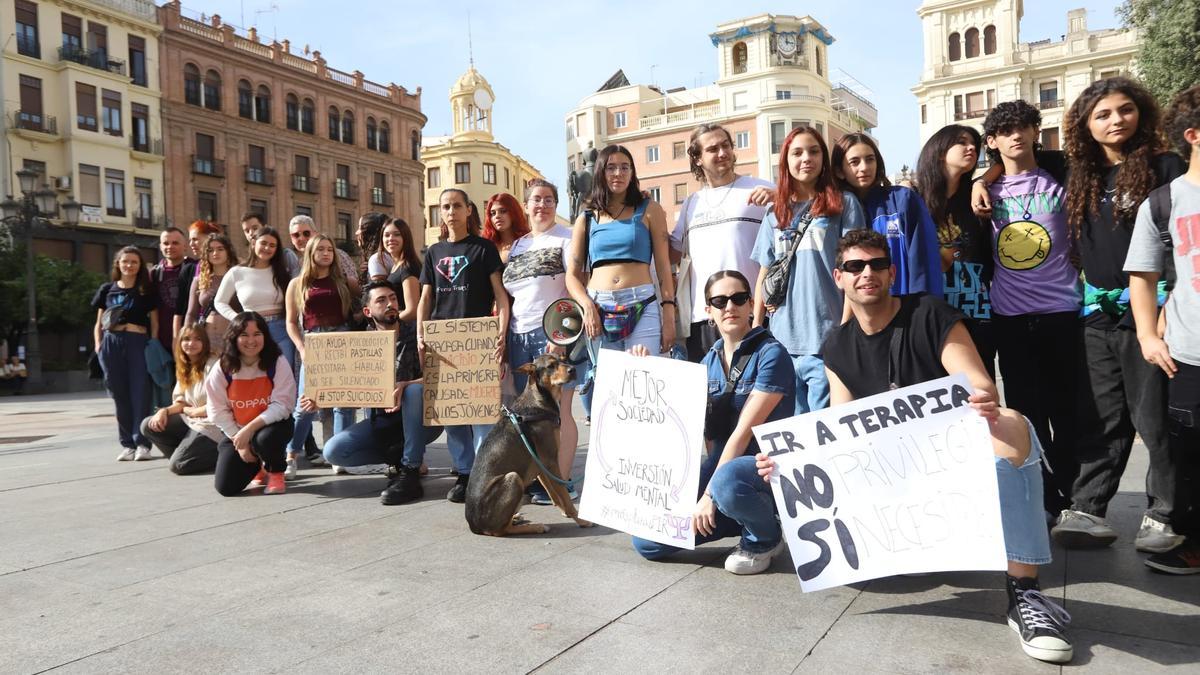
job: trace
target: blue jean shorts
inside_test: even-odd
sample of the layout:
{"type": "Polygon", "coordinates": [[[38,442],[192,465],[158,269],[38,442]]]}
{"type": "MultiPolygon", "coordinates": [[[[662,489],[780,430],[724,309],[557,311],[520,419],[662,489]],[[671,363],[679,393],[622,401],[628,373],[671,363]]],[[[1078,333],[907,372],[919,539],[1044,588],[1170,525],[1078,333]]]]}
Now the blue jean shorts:
{"type": "MultiPolygon", "coordinates": [[[[543,328],[540,327],[525,333],[509,332],[507,339],[508,362],[512,375],[517,396],[526,388],[527,377],[524,373],[516,372],[517,368],[531,362],[538,356],[546,352],[548,339],[543,328]]],[[[572,390],[576,387],[577,381],[573,380],[563,385],[563,390],[572,390]]]]}
{"type": "MultiPolygon", "coordinates": [[[[658,302],[653,302],[646,306],[632,333],[623,340],[612,341],[601,332],[600,347],[625,351],[638,344],[644,345],[653,356],[661,353],[661,310],[658,302]]],[[[629,305],[649,298],[655,295],[655,289],[652,283],[633,287],[607,291],[588,289],[589,296],[601,306],[610,308],[617,305],[629,305]]]]}

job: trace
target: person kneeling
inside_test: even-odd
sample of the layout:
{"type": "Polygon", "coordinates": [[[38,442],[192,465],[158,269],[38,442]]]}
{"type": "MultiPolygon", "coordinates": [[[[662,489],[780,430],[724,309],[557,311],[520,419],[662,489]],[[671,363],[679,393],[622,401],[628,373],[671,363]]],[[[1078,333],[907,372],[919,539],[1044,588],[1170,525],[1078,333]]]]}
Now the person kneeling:
{"type": "Polygon", "coordinates": [[[266,320],[256,312],[241,312],[231,323],[226,335],[226,350],[205,381],[210,420],[225,434],[218,445],[215,484],[217,491],[224,496],[237,495],[250,483],[266,484],[265,494],[285,493],[286,446],[293,433],[292,413],[296,397],[296,383],[290,366],[277,344],[269,335],[266,320]]]}
{"type": "MultiPolygon", "coordinates": [[[[370,409],[365,419],[336,434],[325,443],[324,454],[326,461],[335,466],[352,467],[383,463],[388,465],[389,483],[379,496],[383,505],[396,505],[412,502],[424,496],[419,473],[426,445],[440,434],[440,427],[424,427],[422,410],[423,388],[413,323],[400,320],[400,301],[392,285],[386,281],[372,281],[365,288],[363,294],[363,314],[371,323],[374,330],[391,331],[395,334],[395,374],[396,386],[394,406],[386,409],[370,409]]],[[[316,410],[315,402],[302,395],[300,402],[301,409],[316,410]]]]}
{"type": "MultiPolygon", "coordinates": [[[[735,574],[755,574],[766,570],[783,547],[782,535],[770,489],[756,478],[754,456],[758,448],[752,434],[752,426],[789,417],[794,412],[795,380],[791,359],[784,347],[764,327],[751,328],[750,282],[739,272],[728,270],[715,273],[704,284],[705,304],[710,323],[715,324],[720,337],[702,361],[708,372],[708,406],[705,435],[711,443],[709,454],[701,466],[700,479],[701,492],[693,519],[696,545],[735,535],[742,539],[725,561],[725,569],[735,574]]],[[[633,547],[646,559],[657,560],[681,549],[634,536],[633,547]]]]}
{"type": "Polygon", "coordinates": [[[170,461],[170,470],[179,475],[203,473],[215,469],[218,453],[218,443],[222,437],[221,431],[208,419],[205,380],[217,364],[217,357],[211,354],[209,338],[203,324],[190,324],[182,326],[174,346],[174,354],[176,381],[170,406],[159,409],[141,422],[141,435],[155,445],[170,461]]]}
{"type": "MultiPolygon", "coordinates": [[[[964,323],[964,315],[938,298],[927,295],[895,297],[888,294],[897,272],[891,262],[886,237],[869,229],[850,232],[839,243],[834,277],[852,311],[852,319],[831,331],[822,348],[834,405],[953,374],[964,374],[976,392],[969,399],[971,407],[988,419],[992,437],[1000,499],[1002,526],[1008,561],[1006,584],[1008,596],[1008,624],[1019,634],[1023,650],[1032,657],[1049,662],[1069,662],[1074,651],[1064,632],[1070,616],[1039,591],[1038,567],[1052,561],[1043,509],[1042,449],[1030,422],[1015,410],[999,407],[996,385],[988,376],[964,323]]],[[[760,476],[768,481],[775,462],[762,453],[756,458],[760,476]]]]}

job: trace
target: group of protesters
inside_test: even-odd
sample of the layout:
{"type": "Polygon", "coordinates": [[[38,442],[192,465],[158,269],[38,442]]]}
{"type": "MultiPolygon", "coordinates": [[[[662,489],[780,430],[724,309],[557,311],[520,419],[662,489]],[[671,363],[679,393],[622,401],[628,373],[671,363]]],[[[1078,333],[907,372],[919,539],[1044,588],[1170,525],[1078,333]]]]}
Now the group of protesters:
{"type": "MultiPolygon", "coordinates": [[[[1050,562],[1050,539],[1068,548],[1108,546],[1120,537],[1106,517],[1138,434],[1149,452],[1145,510],[1133,543],[1152,570],[1173,574],[1200,573],[1200,520],[1196,501],[1200,434],[1200,86],[1178,93],[1165,113],[1137,80],[1117,76],[1092,83],[1071,105],[1064,120],[1065,153],[1040,148],[1038,107],[1021,100],[998,103],[978,130],[955,124],[936,131],[921,149],[911,185],[892,185],[876,140],[866,134],[845,134],[829,148],[822,130],[799,125],[783,140],[774,182],[740,174],[732,135],[718,123],[698,126],[686,146],[692,172],[702,187],[684,200],[674,225],[639,183],[633,152],[618,144],[598,152],[593,189],[573,227],[556,224],[559,190],[546,180],[529,181],[522,199],[500,192],[479,208],[462,189],[444,189],[437,204],[442,236],[419,255],[408,223],[376,212],[362,217],[355,240],[363,260],[357,263],[303,215],[290,219],[287,237],[250,213],[240,223],[250,251],[239,265],[230,238],[206,221],[161,232],[161,261],[151,268],[136,247],[124,247],[114,259],[111,280],[96,292],[96,347],[117,412],[121,460],[146,460],[156,445],[179,474],[215,471],[217,491],[231,496],[257,484],[268,494],[284,492],[302,458],[311,466],[388,474],[383,504],[403,504],[423,497],[424,450],[444,429],[456,479],[446,499],[462,503],[475,455],[492,425],[427,426],[422,419],[424,331],[426,321],[497,316],[501,327],[496,353],[511,393],[527,386],[518,368],[546,352],[566,354],[542,329],[546,308],[566,297],[579,307],[590,355],[562,391],[558,475],[571,479],[580,432],[570,411],[578,388],[585,410],[603,348],[689,359],[707,368],[709,410],[703,423],[708,444],[693,523],[697,543],[739,536],[724,565],[736,575],[763,572],[784,543],[766,479],[774,469],[753,438],[752,427],[950,374],[965,374],[974,389],[970,402],[992,429],[1008,568],[1008,620],[1028,655],[1051,662],[1071,660],[1067,613],[1039,591],[1037,568],[1050,562]],[[320,410],[303,389],[306,333],[357,329],[394,331],[396,391],[389,408],[320,410]],[[332,412],[322,454],[310,431],[321,412],[332,412]]],[[[675,549],[636,538],[633,547],[648,560],[669,556],[675,549]]],[[[550,504],[544,492],[531,486],[531,501],[550,504]]]]}

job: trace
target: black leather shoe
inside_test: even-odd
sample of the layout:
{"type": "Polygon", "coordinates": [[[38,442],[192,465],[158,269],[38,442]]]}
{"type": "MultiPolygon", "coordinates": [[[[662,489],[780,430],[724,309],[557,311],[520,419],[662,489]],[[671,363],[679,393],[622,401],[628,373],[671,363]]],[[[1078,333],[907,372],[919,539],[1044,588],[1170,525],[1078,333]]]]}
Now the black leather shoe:
{"type": "Polygon", "coordinates": [[[400,473],[391,477],[387,486],[380,494],[381,505],[399,505],[415,501],[423,497],[423,492],[418,467],[402,467],[400,473]]]}
{"type": "Polygon", "coordinates": [[[469,474],[460,474],[456,480],[455,484],[447,494],[446,499],[451,502],[456,503],[464,503],[466,489],[469,478],[469,474]]]}

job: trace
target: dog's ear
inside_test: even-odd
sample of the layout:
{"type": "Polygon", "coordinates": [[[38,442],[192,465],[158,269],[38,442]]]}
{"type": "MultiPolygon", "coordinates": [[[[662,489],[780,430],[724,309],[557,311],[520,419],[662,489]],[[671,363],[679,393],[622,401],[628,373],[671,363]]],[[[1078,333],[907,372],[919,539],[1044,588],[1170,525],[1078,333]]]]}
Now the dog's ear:
{"type": "Polygon", "coordinates": [[[533,362],[529,362],[517,368],[516,367],[516,371],[527,375],[533,375],[537,372],[537,368],[533,362]]]}

